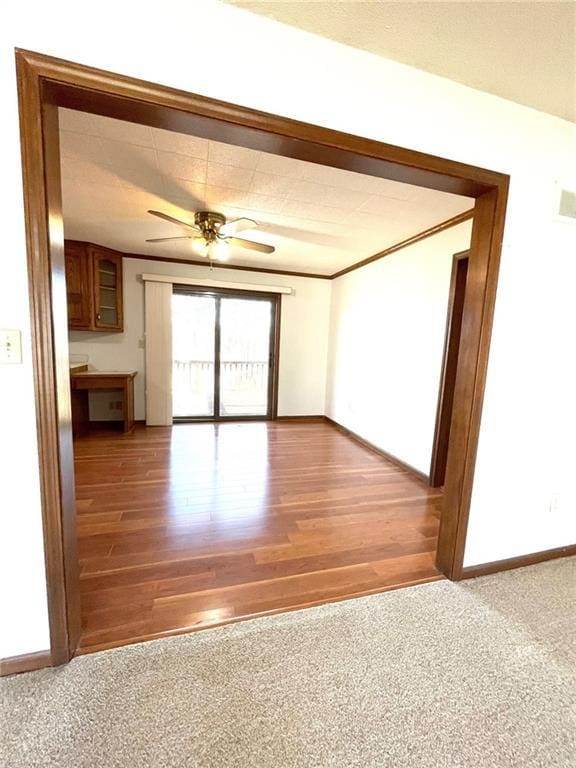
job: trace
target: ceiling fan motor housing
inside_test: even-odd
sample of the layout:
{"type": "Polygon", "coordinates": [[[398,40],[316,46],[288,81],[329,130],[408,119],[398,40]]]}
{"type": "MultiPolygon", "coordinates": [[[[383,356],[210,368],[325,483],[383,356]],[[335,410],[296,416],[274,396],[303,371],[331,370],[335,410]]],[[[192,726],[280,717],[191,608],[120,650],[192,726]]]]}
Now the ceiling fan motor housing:
{"type": "Polygon", "coordinates": [[[208,241],[211,241],[217,238],[219,228],[226,223],[226,218],[222,213],[207,211],[197,211],[194,216],[194,221],[197,226],[201,228],[203,234],[208,241]]]}

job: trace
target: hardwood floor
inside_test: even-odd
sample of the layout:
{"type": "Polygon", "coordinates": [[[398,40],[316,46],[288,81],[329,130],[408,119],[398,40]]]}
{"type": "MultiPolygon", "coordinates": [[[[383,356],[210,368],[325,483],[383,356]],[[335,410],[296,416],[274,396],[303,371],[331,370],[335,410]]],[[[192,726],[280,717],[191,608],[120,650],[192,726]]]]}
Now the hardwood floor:
{"type": "Polygon", "coordinates": [[[305,606],[440,578],[434,564],[441,494],[325,422],[240,422],[213,424],[181,424],[170,428],[137,426],[131,434],[97,432],[74,441],[83,629],[79,652],[86,652],[166,634],[225,623],[242,617],[305,606]]]}

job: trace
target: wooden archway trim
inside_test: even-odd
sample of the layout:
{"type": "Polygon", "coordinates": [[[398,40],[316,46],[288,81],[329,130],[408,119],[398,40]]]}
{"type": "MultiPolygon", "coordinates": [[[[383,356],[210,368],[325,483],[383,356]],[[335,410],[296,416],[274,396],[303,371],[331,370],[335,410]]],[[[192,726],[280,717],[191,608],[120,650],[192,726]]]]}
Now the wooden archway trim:
{"type": "Polygon", "coordinates": [[[19,101],[35,390],[52,664],[64,663],[74,654],[79,634],[79,586],[75,536],[74,483],[71,429],[58,127],[58,107],[67,107],[175,131],[197,135],[291,157],[475,198],[468,281],[464,312],[465,353],[459,357],[444,500],[436,564],[451,579],[461,578],[466,534],[484,388],[509,179],[504,174],[265,113],[27,51],[16,50],[19,101]]]}

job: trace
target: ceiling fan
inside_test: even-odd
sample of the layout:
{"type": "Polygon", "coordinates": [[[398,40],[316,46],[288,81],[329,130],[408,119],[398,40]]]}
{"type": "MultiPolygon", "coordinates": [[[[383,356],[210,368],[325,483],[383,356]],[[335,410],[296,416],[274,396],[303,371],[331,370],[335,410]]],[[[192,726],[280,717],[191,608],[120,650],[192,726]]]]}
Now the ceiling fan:
{"type": "Polygon", "coordinates": [[[191,229],[195,233],[177,237],[170,237],[147,239],[146,242],[154,243],[183,240],[191,240],[192,249],[198,254],[211,260],[225,261],[229,256],[229,246],[232,245],[268,254],[275,252],[275,247],[234,236],[236,232],[256,227],[257,223],[251,219],[244,217],[228,221],[222,213],[208,211],[199,211],[194,214],[194,224],[180,220],[159,211],[149,210],[150,214],[167,221],[191,229]]]}

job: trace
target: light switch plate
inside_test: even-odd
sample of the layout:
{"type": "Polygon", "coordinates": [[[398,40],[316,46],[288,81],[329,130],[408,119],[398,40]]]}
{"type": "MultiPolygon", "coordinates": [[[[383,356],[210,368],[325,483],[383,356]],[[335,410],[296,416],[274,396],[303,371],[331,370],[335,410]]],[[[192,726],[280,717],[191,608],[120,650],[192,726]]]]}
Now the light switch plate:
{"type": "Polygon", "coordinates": [[[0,364],[20,364],[22,361],[22,354],[21,331],[13,329],[0,329],[0,364]]]}

